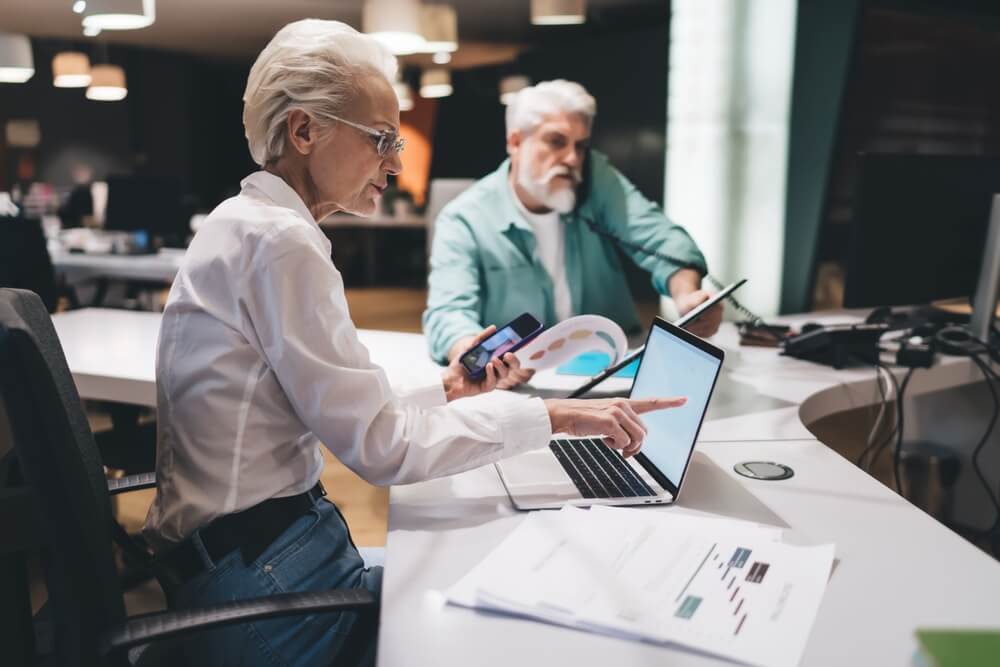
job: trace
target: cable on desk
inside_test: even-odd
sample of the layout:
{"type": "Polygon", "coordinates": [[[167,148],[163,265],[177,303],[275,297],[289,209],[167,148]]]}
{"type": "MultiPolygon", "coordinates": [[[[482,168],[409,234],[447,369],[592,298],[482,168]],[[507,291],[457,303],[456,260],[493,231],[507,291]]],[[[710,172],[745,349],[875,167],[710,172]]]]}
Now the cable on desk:
{"type": "MultiPolygon", "coordinates": [[[[887,387],[883,389],[883,371],[888,375],[896,389],[898,390],[893,374],[881,363],[875,364],[877,386],[879,390],[881,401],[879,411],[866,441],[866,445],[861,453],[856,460],[856,464],[864,470],[869,470],[873,462],[870,462],[866,468],[865,461],[866,456],[875,450],[875,444],[880,441],[880,434],[881,426],[888,404],[889,399],[886,392],[887,387]]],[[[886,386],[890,383],[886,381],[886,386]]]]}
{"type": "Polygon", "coordinates": [[[974,471],[994,507],[996,519],[986,534],[995,533],[1000,527],[1000,491],[994,491],[986,477],[979,462],[979,458],[1000,416],[1000,400],[993,383],[1000,383],[1000,378],[990,365],[998,351],[996,346],[972,336],[965,327],[944,327],[935,334],[936,342],[943,351],[958,356],[966,356],[978,367],[983,376],[992,398],[994,409],[986,430],[974,449],[971,458],[974,471]],[[980,357],[984,355],[987,357],[985,362],[980,357]]]}
{"type": "MultiPolygon", "coordinates": [[[[907,387],[914,373],[915,369],[909,369],[900,386],[897,396],[897,402],[896,406],[897,416],[897,423],[896,440],[893,453],[893,469],[895,486],[898,494],[902,496],[900,468],[901,458],[901,453],[904,430],[904,420],[903,399],[907,387]]],[[[883,446],[887,445],[891,439],[891,435],[883,446]]]]}
{"type": "Polygon", "coordinates": [[[974,470],[976,474],[987,493],[995,509],[995,519],[991,528],[991,532],[1000,527],[1000,501],[985,476],[979,463],[979,457],[993,430],[1000,415],[1000,400],[994,386],[997,376],[976,354],[969,358],[975,363],[982,373],[990,391],[994,407],[994,411],[984,434],[974,449],[971,458],[974,470]]]}

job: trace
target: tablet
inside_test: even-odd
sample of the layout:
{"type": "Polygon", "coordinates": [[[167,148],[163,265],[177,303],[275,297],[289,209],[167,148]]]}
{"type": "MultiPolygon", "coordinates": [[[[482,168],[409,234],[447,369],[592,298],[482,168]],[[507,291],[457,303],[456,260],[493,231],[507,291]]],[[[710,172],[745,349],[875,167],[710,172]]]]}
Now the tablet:
{"type": "MultiPolygon", "coordinates": [[[[645,346],[643,345],[631,354],[627,355],[616,364],[610,366],[600,373],[596,375],[570,394],[567,398],[580,398],[599,384],[642,356],[645,346]]],[[[676,327],[685,328],[717,303],[726,298],[745,283],[747,279],[742,279],[727,286],[707,300],[681,317],[673,323],[676,327]]]]}

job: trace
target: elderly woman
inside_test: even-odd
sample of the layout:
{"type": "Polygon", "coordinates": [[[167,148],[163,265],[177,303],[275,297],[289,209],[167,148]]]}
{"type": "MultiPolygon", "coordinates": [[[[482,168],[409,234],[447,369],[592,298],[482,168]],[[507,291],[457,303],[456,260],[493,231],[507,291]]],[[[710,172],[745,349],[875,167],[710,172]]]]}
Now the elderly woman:
{"type": "MultiPolygon", "coordinates": [[[[473,383],[455,362],[427,387],[391,387],[383,370],[371,362],[350,318],[341,275],[331,261],[331,245],[316,222],[339,210],[368,216],[375,211],[389,175],[401,171],[398,103],[391,84],[397,63],[379,43],[338,22],[303,20],[281,29],[252,65],[244,97],[244,122],[251,155],[263,169],[243,180],[241,193],[217,206],[195,236],[171,290],[162,321],[157,358],[159,429],[157,493],[147,519],[146,531],[175,587],[169,592],[176,605],[183,606],[287,592],[361,586],[378,594],[382,568],[366,568],[336,507],[323,498],[321,443],[362,478],[379,485],[407,483],[456,473],[547,444],[553,432],[605,435],[608,443],[630,455],[638,451],[645,431],[637,413],[674,405],[672,401],[571,401],[492,397],[487,393],[518,364],[513,355],[492,362],[483,381],[473,383]]],[[[209,632],[194,650],[201,664],[327,664],[358,648],[373,654],[372,634],[361,636],[352,614],[325,614],[304,619],[274,620],[209,632]]]]}

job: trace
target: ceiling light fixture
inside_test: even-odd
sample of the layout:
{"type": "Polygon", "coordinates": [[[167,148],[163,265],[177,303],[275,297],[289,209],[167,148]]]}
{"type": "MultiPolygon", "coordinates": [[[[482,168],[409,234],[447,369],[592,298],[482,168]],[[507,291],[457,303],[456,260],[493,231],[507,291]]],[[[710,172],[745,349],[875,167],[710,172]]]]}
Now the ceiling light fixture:
{"type": "Polygon", "coordinates": [[[89,86],[91,80],[89,56],[81,52],[68,51],[58,53],[53,59],[52,63],[53,79],[53,86],[63,88],[76,88],[89,86]]]}
{"type": "Polygon", "coordinates": [[[499,85],[500,101],[503,105],[508,105],[520,90],[531,85],[531,81],[527,76],[519,75],[510,75],[502,78],[499,85]]]}
{"type": "Polygon", "coordinates": [[[424,5],[421,9],[421,31],[426,43],[423,51],[430,53],[445,52],[452,52],[458,50],[458,32],[457,15],[455,9],[448,5],[424,5]]]}
{"type": "Polygon", "coordinates": [[[395,55],[406,55],[422,51],[426,42],[421,33],[420,5],[417,0],[366,0],[363,6],[362,17],[362,30],[382,43],[395,55]]]}
{"type": "Polygon", "coordinates": [[[89,0],[84,9],[82,23],[84,28],[95,28],[103,30],[128,30],[145,28],[155,23],[155,0],[89,0]]]}
{"type": "Polygon", "coordinates": [[[423,72],[421,76],[420,84],[420,96],[426,98],[436,98],[445,97],[451,95],[453,91],[450,72],[445,69],[430,69],[423,72]]]}
{"type": "Polygon", "coordinates": [[[33,58],[30,41],[26,35],[0,32],[0,82],[11,83],[23,83],[29,80],[34,74],[33,58]]]}
{"type": "Polygon", "coordinates": [[[563,25],[582,24],[586,21],[585,0],[531,0],[531,22],[535,25],[563,25]]]}
{"type": "Polygon", "coordinates": [[[91,83],[86,92],[86,98],[97,101],[118,101],[123,99],[127,96],[126,79],[124,70],[120,66],[104,64],[91,67],[91,83]]]}
{"type": "Polygon", "coordinates": [[[76,0],[72,6],[72,12],[79,14],[83,13],[85,9],[87,4],[85,0],[76,0]]]}

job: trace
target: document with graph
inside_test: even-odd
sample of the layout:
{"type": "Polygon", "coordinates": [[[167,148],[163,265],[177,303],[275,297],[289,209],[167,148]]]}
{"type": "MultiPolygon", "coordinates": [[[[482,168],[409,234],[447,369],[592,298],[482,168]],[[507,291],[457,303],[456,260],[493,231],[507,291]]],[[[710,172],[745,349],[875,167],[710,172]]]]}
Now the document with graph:
{"type": "Polygon", "coordinates": [[[831,572],[834,550],[832,545],[804,547],[780,543],[780,530],[740,522],[693,521],[682,515],[615,508],[567,509],[557,512],[531,514],[489,557],[446,593],[453,603],[492,609],[622,638],[681,645],[753,665],[798,665],[831,572]]]}

